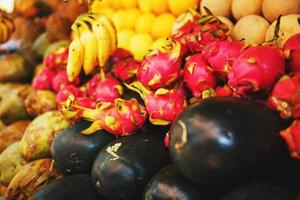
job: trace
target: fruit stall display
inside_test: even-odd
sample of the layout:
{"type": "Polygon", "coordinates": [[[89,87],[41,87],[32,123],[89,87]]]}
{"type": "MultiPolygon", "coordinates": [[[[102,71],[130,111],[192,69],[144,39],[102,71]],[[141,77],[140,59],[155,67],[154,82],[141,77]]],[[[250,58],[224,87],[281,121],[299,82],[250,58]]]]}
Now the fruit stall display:
{"type": "Polygon", "coordinates": [[[300,195],[300,31],[300,0],[187,0],[183,1],[175,0],[87,0],[15,0],[13,13],[0,12],[0,199],[15,200],[95,200],[99,199],[134,200],[298,200],[300,195]]]}

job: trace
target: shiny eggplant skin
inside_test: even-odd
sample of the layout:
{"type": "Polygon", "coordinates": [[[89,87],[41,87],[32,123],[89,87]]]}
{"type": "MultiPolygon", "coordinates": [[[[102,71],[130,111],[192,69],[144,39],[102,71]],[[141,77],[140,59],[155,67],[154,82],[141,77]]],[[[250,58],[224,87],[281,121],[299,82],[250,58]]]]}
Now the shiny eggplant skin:
{"type": "Polygon", "coordinates": [[[271,173],[283,163],[289,157],[286,145],[279,135],[279,131],[283,128],[282,120],[272,111],[263,104],[254,103],[241,98],[229,97],[214,97],[202,101],[187,108],[176,120],[171,127],[169,151],[173,160],[182,173],[188,178],[193,181],[200,184],[215,186],[224,186],[237,185],[248,181],[254,177],[271,173]]]}
{"type": "Polygon", "coordinates": [[[98,131],[91,135],[85,135],[80,132],[88,127],[91,123],[83,120],[78,122],[72,126],[62,131],[54,141],[51,147],[51,154],[55,162],[54,164],[61,173],[66,174],[90,174],[93,163],[97,155],[102,148],[108,143],[115,139],[115,137],[107,132],[103,131],[98,131]]]}

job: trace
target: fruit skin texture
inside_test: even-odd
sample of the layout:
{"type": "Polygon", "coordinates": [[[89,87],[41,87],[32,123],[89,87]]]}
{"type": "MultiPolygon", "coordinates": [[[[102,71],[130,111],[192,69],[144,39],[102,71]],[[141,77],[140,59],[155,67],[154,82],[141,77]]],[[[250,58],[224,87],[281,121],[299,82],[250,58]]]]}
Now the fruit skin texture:
{"type": "Polygon", "coordinates": [[[107,76],[109,77],[102,78],[97,84],[97,86],[95,90],[95,99],[96,101],[113,102],[115,99],[120,97],[123,93],[122,84],[121,86],[120,82],[111,76],[107,76]]]}
{"type": "Polygon", "coordinates": [[[187,108],[173,123],[171,127],[169,149],[172,159],[176,165],[185,176],[194,182],[205,185],[210,185],[214,187],[221,186],[227,187],[251,180],[254,176],[259,175],[265,176],[267,174],[274,175],[274,166],[279,166],[288,159],[287,151],[283,141],[277,133],[284,127],[283,122],[273,111],[263,104],[257,104],[242,98],[226,97],[213,97],[204,100],[187,108]]]}
{"type": "Polygon", "coordinates": [[[147,117],[147,113],[144,107],[138,103],[136,99],[125,100],[118,98],[111,102],[100,102],[97,104],[95,109],[90,109],[79,106],[75,99],[71,100],[70,99],[71,103],[66,108],[63,112],[66,117],[73,119],[83,118],[89,121],[93,121],[92,125],[88,128],[82,131],[83,134],[91,134],[98,130],[104,130],[116,136],[125,136],[130,135],[135,133],[135,131],[143,127],[144,124],[147,117]]]}
{"type": "Polygon", "coordinates": [[[53,78],[54,78],[56,74],[54,70],[46,68],[42,70],[42,72],[35,76],[32,82],[32,87],[37,90],[50,90],[52,88],[52,84],[53,78]]]}
{"type": "Polygon", "coordinates": [[[239,57],[234,63],[231,70],[228,74],[228,83],[230,87],[234,88],[236,95],[246,95],[247,93],[251,93],[261,91],[271,87],[284,72],[285,68],[285,62],[283,54],[279,49],[269,46],[259,46],[257,47],[250,47],[241,53],[239,57]]]}
{"type": "Polygon", "coordinates": [[[216,87],[217,81],[215,76],[211,70],[210,71],[210,67],[208,63],[203,57],[201,53],[199,53],[190,56],[186,58],[186,63],[184,67],[184,80],[189,89],[191,90],[194,97],[199,98],[201,97],[203,91],[216,87]]]}
{"type": "Polygon", "coordinates": [[[139,82],[134,82],[126,86],[130,89],[139,93],[142,99],[144,100],[146,109],[149,115],[149,119],[152,124],[157,125],[169,125],[184,109],[187,105],[186,95],[182,85],[176,88],[169,90],[162,88],[159,89],[154,92],[149,90],[139,82]]]}
{"type": "Polygon", "coordinates": [[[21,151],[22,155],[25,160],[29,161],[50,156],[50,147],[53,141],[60,131],[68,127],[70,123],[62,113],[58,111],[51,111],[41,115],[34,119],[31,123],[27,128],[21,140],[20,147],[21,145],[21,151]]]}
{"type": "Polygon", "coordinates": [[[78,77],[73,81],[72,82],[68,80],[68,76],[67,75],[66,70],[62,70],[58,72],[52,80],[52,88],[56,94],[57,93],[58,93],[61,88],[67,85],[72,85],[70,84],[77,86],[79,84],[79,80],[78,77]]]}
{"type": "Polygon", "coordinates": [[[20,142],[16,142],[7,147],[0,156],[0,183],[6,186],[10,183],[11,180],[14,176],[21,168],[26,162],[23,159],[21,155],[20,148],[20,142]]]}
{"type": "Polygon", "coordinates": [[[140,65],[141,64],[133,59],[128,59],[119,62],[115,64],[112,71],[115,76],[120,80],[124,82],[132,82],[136,76],[138,69],[140,65]]]}
{"type": "Polygon", "coordinates": [[[181,45],[177,42],[173,41],[169,41],[169,43],[166,47],[165,51],[161,50],[154,50],[147,55],[142,61],[137,73],[137,79],[142,83],[149,89],[156,89],[164,87],[169,85],[176,81],[179,76],[181,65],[181,55],[180,57],[181,45]]]}
{"type": "Polygon", "coordinates": [[[35,117],[49,111],[57,109],[56,108],[56,95],[52,91],[46,90],[35,90],[29,95],[27,97],[24,102],[25,104],[26,109],[30,116],[35,117]]]}
{"type": "Polygon", "coordinates": [[[54,52],[48,55],[44,58],[43,63],[46,68],[57,69],[64,67],[65,67],[66,63],[67,63],[68,53],[68,48],[63,47],[61,48],[60,48],[54,52]]]}
{"type": "Polygon", "coordinates": [[[57,94],[56,97],[56,102],[59,104],[67,100],[70,95],[72,95],[76,97],[83,97],[85,95],[83,91],[79,90],[81,89],[76,87],[77,86],[72,85],[68,85],[66,86],[61,88],[57,94]]]}
{"type": "Polygon", "coordinates": [[[6,195],[7,199],[13,199],[20,200],[27,199],[35,193],[40,189],[45,187],[54,180],[60,178],[60,175],[53,165],[53,161],[50,159],[39,159],[41,160],[36,160],[29,163],[22,167],[22,168],[14,177],[8,186],[6,195]]]}
{"type": "Polygon", "coordinates": [[[201,52],[206,45],[217,40],[225,40],[230,29],[216,17],[211,15],[207,15],[200,17],[202,16],[197,13],[192,14],[192,19],[187,20],[183,18],[183,25],[175,29],[172,35],[172,38],[177,41],[181,44],[183,49],[187,49],[190,53],[194,53],[201,52]]]}
{"type": "Polygon", "coordinates": [[[295,71],[300,72],[300,33],[292,36],[287,40],[283,47],[284,52],[287,56],[289,68],[290,71],[295,71]]]}
{"type": "Polygon", "coordinates": [[[300,116],[300,95],[299,97],[300,89],[300,73],[294,73],[296,74],[286,75],[282,76],[278,82],[274,86],[269,98],[268,97],[268,102],[269,106],[278,112],[279,112],[281,117],[284,118],[291,118],[289,117],[299,118],[300,116]]]}
{"type": "Polygon", "coordinates": [[[284,130],[280,131],[281,138],[282,137],[285,141],[290,151],[290,155],[291,157],[296,159],[300,159],[300,120],[294,120],[292,124],[289,127],[284,130]]]}
{"type": "Polygon", "coordinates": [[[130,59],[128,58],[133,58],[133,56],[131,52],[122,48],[117,48],[112,54],[110,58],[110,60],[111,60],[113,64],[115,64],[123,60],[130,59]]]}
{"type": "Polygon", "coordinates": [[[232,41],[226,40],[225,41],[217,40],[216,42],[208,44],[203,50],[202,52],[203,56],[207,60],[211,67],[212,71],[217,73],[223,76],[223,77],[227,77],[228,70],[229,72],[232,66],[234,61],[240,56],[243,46],[240,42],[236,41],[232,41]]]}

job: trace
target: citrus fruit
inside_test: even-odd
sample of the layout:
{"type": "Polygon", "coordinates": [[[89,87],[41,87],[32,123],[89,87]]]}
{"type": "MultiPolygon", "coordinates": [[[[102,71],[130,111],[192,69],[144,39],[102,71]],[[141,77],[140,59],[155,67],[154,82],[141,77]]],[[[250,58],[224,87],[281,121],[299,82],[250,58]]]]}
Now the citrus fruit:
{"type": "Polygon", "coordinates": [[[136,22],[135,26],[135,30],[140,33],[150,33],[151,27],[155,19],[156,18],[154,14],[150,13],[145,13],[141,15],[140,15],[136,22]]]}
{"type": "Polygon", "coordinates": [[[170,11],[177,16],[178,16],[183,13],[190,8],[192,8],[196,9],[197,7],[197,0],[183,0],[185,1],[179,0],[168,0],[168,4],[169,8],[170,11]]]}
{"type": "Polygon", "coordinates": [[[166,13],[159,15],[154,21],[151,27],[151,33],[154,38],[167,37],[171,35],[173,26],[175,21],[175,16],[169,13],[166,13]]]}
{"type": "Polygon", "coordinates": [[[131,39],[135,34],[133,30],[127,29],[123,29],[125,30],[118,31],[117,35],[118,41],[118,47],[120,48],[129,49],[129,43],[131,39]]]}
{"type": "Polygon", "coordinates": [[[122,4],[124,8],[133,8],[137,7],[137,0],[121,0],[122,4]]]}
{"type": "Polygon", "coordinates": [[[121,9],[113,13],[111,17],[114,24],[117,30],[121,30],[123,28],[123,24],[125,19],[124,16],[125,18],[125,10],[121,9]]]}
{"type": "Polygon", "coordinates": [[[153,42],[152,38],[149,34],[143,33],[136,33],[131,39],[129,43],[129,49],[133,54],[135,59],[139,61],[143,59],[143,58],[148,52],[148,50],[150,46],[153,42]]]}
{"type": "Polygon", "coordinates": [[[159,15],[160,14],[164,13],[168,11],[168,0],[152,0],[151,3],[151,9],[154,13],[159,15]]]}
{"type": "Polygon", "coordinates": [[[141,14],[141,11],[139,9],[135,8],[133,8],[125,10],[124,16],[125,18],[123,21],[123,27],[129,29],[133,29],[137,20],[141,14]]]}
{"type": "Polygon", "coordinates": [[[138,0],[138,4],[139,8],[142,12],[150,12],[151,10],[151,4],[152,0],[138,0]]]}

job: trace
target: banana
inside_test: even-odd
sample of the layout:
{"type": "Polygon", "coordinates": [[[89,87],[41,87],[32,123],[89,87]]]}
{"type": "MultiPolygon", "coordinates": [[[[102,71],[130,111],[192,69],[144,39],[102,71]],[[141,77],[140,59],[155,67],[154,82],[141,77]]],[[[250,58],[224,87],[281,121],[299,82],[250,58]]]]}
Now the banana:
{"type": "Polygon", "coordinates": [[[69,48],[69,52],[67,62],[67,67],[66,67],[68,78],[71,82],[72,81],[77,77],[79,76],[83,63],[85,51],[84,53],[84,47],[81,41],[79,32],[78,28],[74,28],[75,32],[73,41],[70,44],[69,48]]]}
{"type": "Polygon", "coordinates": [[[9,38],[9,35],[8,30],[4,23],[3,23],[1,19],[0,23],[1,37],[1,43],[2,43],[6,42],[9,38]]]}
{"type": "Polygon", "coordinates": [[[100,23],[104,25],[107,29],[109,33],[111,40],[111,53],[116,50],[117,46],[117,32],[115,27],[111,19],[106,15],[101,13],[102,14],[94,14],[94,18],[100,23]]]}
{"type": "Polygon", "coordinates": [[[13,23],[12,20],[6,17],[3,17],[3,21],[5,25],[6,25],[8,30],[9,30],[9,33],[12,33],[14,31],[14,27],[15,28],[13,23]]]}
{"type": "Polygon", "coordinates": [[[85,51],[83,65],[83,69],[86,75],[90,74],[97,65],[98,63],[98,47],[97,42],[98,44],[97,38],[94,32],[92,32],[89,26],[82,20],[81,19],[78,23],[80,24],[81,34],[80,39],[84,47],[84,53],[85,51]]]}
{"type": "Polygon", "coordinates": [[[97,38],[98,52],[98,62],[100,66],[100,67],[104,67],[107,62],[107,61],[109,58],[111,53],[112,53],[110,36],[109,32],[103,24],[99,23],[95,20],[93,19],[89,16],[86,17],[82,19],[86,21],[87,21],[91,24],[93,32],[94,32],[97,38]]]}

